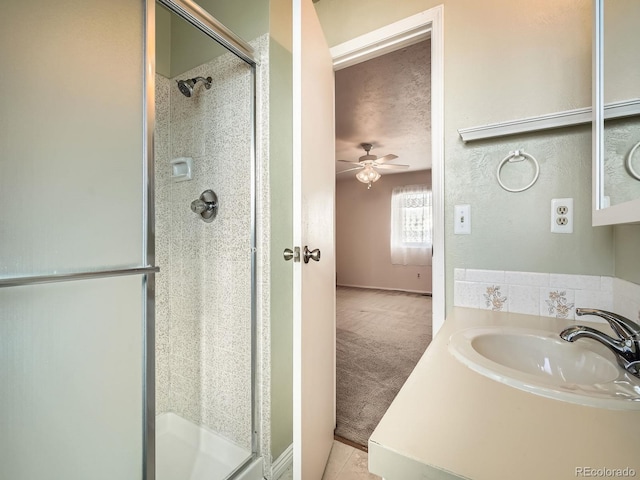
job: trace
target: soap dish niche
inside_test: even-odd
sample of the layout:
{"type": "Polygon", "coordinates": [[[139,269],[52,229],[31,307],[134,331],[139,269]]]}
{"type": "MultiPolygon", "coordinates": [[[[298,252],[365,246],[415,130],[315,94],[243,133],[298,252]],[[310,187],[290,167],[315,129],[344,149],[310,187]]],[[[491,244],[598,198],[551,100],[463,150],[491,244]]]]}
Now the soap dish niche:
{"type": "Polygon", "coordinates": [[[176,158],[170,161],[171,167],[171,177],[174,182],[178,182],[190,180],[192,179],[192,167],[193,159],[188,157],[179,157],[181,158],[176,158]]]}

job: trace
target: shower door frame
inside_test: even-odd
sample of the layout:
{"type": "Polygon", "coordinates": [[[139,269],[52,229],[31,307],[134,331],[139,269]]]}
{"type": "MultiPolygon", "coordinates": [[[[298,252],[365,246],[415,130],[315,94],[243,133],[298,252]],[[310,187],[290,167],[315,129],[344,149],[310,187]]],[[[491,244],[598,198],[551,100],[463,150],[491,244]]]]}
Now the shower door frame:
{"type": "MultiPolygon", "coordinates": [[[[234,54],[251,67],[251,90],[250,95],[251,129],[250,183],[251,300],[251,391],[252,413],[251,417],[252,455],[231,474],[231,478],[245,469],[259,457],[261,435],[257,365],[257,338],[256,229],[256,154],[257,150],[256,99],[257,89],[256,78],[258,62],[252,47],[192,0],[146,0],[145,51],[145,65],[144,78],[145,92],[144,145],[146,157],[146,188],[147,207],[146,212],[147,224],[145,253],[148,265],[155,265],[154,164],[155,159],[154,144],[155,116],[155,63],[156,57],[155,42],[156,38],[155,23],[156,2],[161,4],[234,54]]],[[[147,289],[147,319],[145,361],[146,382],[144,396],[145,405],[143,450],[144,454],[143,480],[156,480],[155,429],[155,285],[152,279],[147,289]]]]}

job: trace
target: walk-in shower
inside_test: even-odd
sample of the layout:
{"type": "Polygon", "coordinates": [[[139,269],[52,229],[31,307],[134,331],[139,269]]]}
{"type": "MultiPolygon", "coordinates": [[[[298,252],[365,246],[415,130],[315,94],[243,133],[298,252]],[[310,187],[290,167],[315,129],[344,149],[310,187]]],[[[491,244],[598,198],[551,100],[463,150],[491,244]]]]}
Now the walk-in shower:
{"type": "Polygon", "coordinates": [[[154,155],[155,171],[156,263],[160,268],[156,283],[156,480],[224,480],[255,470],[258,478],[263,478],[258,456],[259,429],[256,417],[255,219],[255,117],[254,110],[255,66],[214,41],[210,35],[186,21],[172,2],[163,0],[156,10],[156,34],[171,41],[156,47],[154,155]],[[188,165],[189,175],[178,175],[171,167],[188,165]],[[198,52],[179,55],[175,52],[198,52]]]}
{"type": "Polygon", "coordinates": [[[177,80],[177,84],[179,89],[181,93],[187,97],[191,97],[194,91],[195,85],[199,82],[203,82],[205,87],[208,91],[211,87],[212,77],[206,77],[208,78],[200,77],[196,77],[191,79],[185,80],[177,80]]]}
{"type": "MultiPolygon", "coordinates": [[[[230,35],[192,0],[133,1],[129,0],[32,0],[25,2],[3,2],[0,25],[0,165],[0,359],[0,479],[131,480],[252,480],[262,478],[256,382],[255,165],[255,67],[251,47],[230,35]],[[33,197],[44,197],[52,213],[31,219],[33,197]],[[30,94],[19,98],[9,86],[17,75],[30,94]],[[68,78],[91,78],[91,82],[70,83],[68,78]]],[[[223,2],[206,2],[210,9],[223,2]]]]}

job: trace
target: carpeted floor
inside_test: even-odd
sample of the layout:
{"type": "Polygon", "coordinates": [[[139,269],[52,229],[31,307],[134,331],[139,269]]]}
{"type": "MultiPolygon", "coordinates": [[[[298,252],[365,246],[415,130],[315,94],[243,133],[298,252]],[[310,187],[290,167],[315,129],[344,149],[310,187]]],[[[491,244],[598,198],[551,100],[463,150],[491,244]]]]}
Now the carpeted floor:
{"type": "Polygon", "coordinates": [[[432,337],[431,297],[412,293],[344,287],[337,287],[336,375],[337,425],[335,434],[357,444],[367,446],[368,439],[430,342],[432,337]]]}

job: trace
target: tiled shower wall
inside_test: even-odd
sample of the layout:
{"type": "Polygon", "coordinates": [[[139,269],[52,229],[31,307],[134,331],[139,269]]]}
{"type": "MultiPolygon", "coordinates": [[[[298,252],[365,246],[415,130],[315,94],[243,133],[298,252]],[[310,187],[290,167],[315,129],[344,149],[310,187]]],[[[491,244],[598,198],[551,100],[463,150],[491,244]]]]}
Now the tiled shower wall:
{"type": "Polygon", "coordinates": [[[195,423],[205,425],[247,449],[251,449],[251,220],[250,213],[252,125],[251,106],[251,72],[248,66],[229,53],[179,76],[183,79],[200,76],[213,78],[211,90],[206,90],[200,82],[191,98],[181,95],[174,80],[156,76],[156,122],[155,141],[156,195],[156,258],[161,271],[157,278],[157,342],[156,353],[157,375],[157,413],[172,411],[195,423]],[[190,210],[190,205],[205,189],[212,189],[218,196],[220,206],[216,220],[207,224],[190,210]],[[170,160],[177,157],[193,157],[193,181],[175,182],[171,178],[170,160]]]}
{"type": "Polygon", "coordinates": [[[171,223],[171,186],[169,180],[170,171],[166,166],[170,160],[169,144],[169,118],[169,102],[171,81],[160,75],[156,75],[155,80],[156,114],[154,136],[155,181],[156,264],[161,266],[161,271],[156,276],[156,345],[155,349],[156,361],[156,410],[158,414],[170,412],[169,392],[170,388],[169,361],[170,346],[169,341],[169,327],[171,315],[170,288],[171,257],[170,252],[171,239],[168,228],[171,223]]]}

